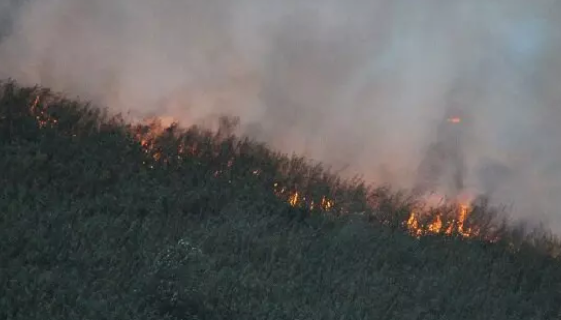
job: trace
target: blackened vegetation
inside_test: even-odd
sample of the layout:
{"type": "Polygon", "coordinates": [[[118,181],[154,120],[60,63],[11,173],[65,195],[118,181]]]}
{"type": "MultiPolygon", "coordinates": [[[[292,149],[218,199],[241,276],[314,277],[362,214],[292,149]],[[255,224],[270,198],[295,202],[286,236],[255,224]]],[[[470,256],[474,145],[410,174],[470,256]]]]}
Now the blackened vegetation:
{"type": "Polygon", "coordinates": [[[440,235],[416,238],[409,235],[404,225],[416,200],[406,194],[368,186],[360,180],[342,180],[322,167],[300,158],[283,156],[258,143],[233,137],[230,130],[210,132],[194,128],[169,127],[142,146],[138,133],[149,132],[149,126],[130,124],[80,102],[67,100],[41,88],[22,88],[8,81],[0,86],[0,312],[0,319],[444,319],[555,319],[561,317],[561,275],[557,240],[546,232],[531,232],[501,224],[482,198],[473,205],[470,218],[498,241],[494,242],[440,235]],[[275,183],[305,195],[294,207],[275,189],[275,183]],[[334,201],[333,208],[309,207],[326,196],[334,201]]]}

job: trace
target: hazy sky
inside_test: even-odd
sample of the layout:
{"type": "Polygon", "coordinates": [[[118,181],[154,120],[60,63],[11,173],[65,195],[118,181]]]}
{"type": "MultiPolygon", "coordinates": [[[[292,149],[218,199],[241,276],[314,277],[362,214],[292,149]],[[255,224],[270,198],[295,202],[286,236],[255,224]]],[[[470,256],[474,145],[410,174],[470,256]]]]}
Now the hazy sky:
{"type": "Polygon", "coordinates": [[[193,0],[189,1],[111,0],[29,0],[15,7],[5,0],[0,5],[0,26],[6,35],[0,41],[0,78],[11,77],[25,84],[39,84],[88,99],[117,111],[130,111],[139,116],[148,114],[173,117],[186,124],[199,123],[222,113],[240,116],[243,131],[286,152],[294,151],[340,168],[347,166],[347,174],[359,173],[374,183],[389,183],[398,187],[410,188],[427,147],[435,138],[437,125],[450,104],[462,105],[469,111],[470,129],[466,144],[467,182],[470,189],[480,192],[495,181],[498,185],[494,199],[514,206],[512,215],[546,222],[554,229],[561,231],[561,129],[561,89],[561,2],[552,0],[457,1],[345,0],[302,1],[290,0],[193,0]],[[495,167],[507,168],[508,178],[499,181],[495,167]]]}

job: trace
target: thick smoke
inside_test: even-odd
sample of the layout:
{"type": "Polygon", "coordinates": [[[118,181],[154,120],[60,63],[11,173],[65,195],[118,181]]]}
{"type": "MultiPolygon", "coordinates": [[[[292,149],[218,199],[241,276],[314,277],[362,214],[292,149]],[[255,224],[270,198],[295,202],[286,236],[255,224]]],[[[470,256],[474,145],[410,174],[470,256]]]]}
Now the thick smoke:
{"type": "Polygon", "coordinates": [[[296,152],[322,161],[349,174],[360,173],[371,182],[412,189],[423,175],[423,161],[432,161],[430,149],[445,149],[443,166],[453,163],[461,176],[460,189],[491,193],[496,201],[511,205],[514,217],[534,218],[561,232],[561,139],[561,91],[556,88],[561,81],[560,3],[553,1],[476,1],[326,0],[319,3],[291,0],[194,0],[190,1],[112,0],[30,0],[16,5],[4,0],[0,7],[0,78],[11,77],[25,84],[39,84],[105,105],[119,112],[130,111],[132,116],[158,115],[172,117],[186,124],[201,123],[220,114],[239,115],[244,132],[287,152],[296,152]],[[459,150],[441,139],[454,135],[441,128],[451,109],[465,114],[459,150]]]}

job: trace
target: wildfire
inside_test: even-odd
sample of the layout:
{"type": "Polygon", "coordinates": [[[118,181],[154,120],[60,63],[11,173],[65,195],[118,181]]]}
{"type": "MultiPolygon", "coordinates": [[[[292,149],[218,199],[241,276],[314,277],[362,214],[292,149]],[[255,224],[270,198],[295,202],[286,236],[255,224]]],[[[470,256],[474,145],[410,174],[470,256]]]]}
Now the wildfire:
{"type": "MultiPolygon", "coordinates": [[[[447,235],[458,234],[464,237],[474,237],[478,233],[471,228],[465,227],[470,208],[468,204],[459,203],[452,217],[445,217],[441,214],[430,214],[430,212],[418,209],[411,212],[406,223],[407,228],[411,234],[417,237],[430,234],[443,234],[447,235]]],[[[291,190],[276,183],[273,186],[274,193],[293,207],[306,207],[310,209],[316,209],[327,211],[335,207],[335,202],[327,196],[322,196],[320,201],[312,199],[296,189],[291,190]]],[[[161,161],[163,158],[161,152],[154,149],[155,144],[154,141],[165,129],[157,119],[153,119],[149,126],[149,130],[143,134],[137,132],[136,136],[141,146],[145,152],[151,154],[155,161],[161,161]]],[[[178,152],[180,155],[187,151],[194,155],[196,154],[197,146],[181,146],[178,152]]],[[[222,174],[224,170],[216,170],[213,175],[215,178],[222,174]]],[[[254,175],[260,175],[260,169],[254,169],[250,172],[254,175]]],[[[449,122],[458,123],[461,121],[459,118],[450,118],[449,122]]],[[[226,165],[230,167],[234,164],[232,158],[226,165]]],[[[427,198],[427,204],[437,200],[427,198]]]]}
{"type": "MultiPolygon", "coordinates": [[[[406,223],[407,228],[414,236],[418,237],[429,234],[443,234],[450,235],[455,233],[465,237],[472,237],[478,234],[471,228],[466,228],[465,224],[470,208],[467,204],[458,204],[457,211],[454,217],[446,219],[440,214],[436,214],[427,224],[426,220],[428,213],[421,210],[412,211],[406,223]]],[[[160,150],[156,150],[156,139],[163,134],[166,128],[162,123],[171,121],[167,119],[152,118],[148,120],[148,130],[140,130],[140,126],[133,130],[134,136],[145,153],[150,154],[155,161],[167,161],[160,150]]],[[[297,190],[290,190],[276,183],[273,186],[274,193],[280,198],[285,200],[288,204],[294,207],[305,207],[327,211],[335,207],[335,201],[324,195],[317,201],[308,197],[297,190]]],[[[41,98],[38,94],[30,106],[31,113],[34,115],[40,128],[57,124],[58,121],[47,113],[44,108],[40,108],[41,98]]],[[[180,144],[177,151],[179,157],[186,153],[196,156],[198,148],[196,144],[188,146],[180,144]]],[[[460,123],[461,119],[457,117],[448,118],[448,122],[455,123],[460,123]]],[[[258,176],[261,172],[261,169],[252,169],[251,173],[258,176]]],[[[217,177],[222,173],[222,169],[214,172],[213,176],[217,177]]],[[[227,164],[227,167],[232,167],[234,159],[230,159],[227,164]]]]}
{"type": "Polygon", "coordinates": [[[35,99],[33,101],[29,107],[30,107],[31,114],[35,117],[40,128],[44,128],[48,126],[56,125],[58,122],[58,120],[49,115],[46,111],[45,108],[41,108],[40,105],[41,99],[40,95],[36,95],[35,99]]]}
{"type": "MultiPolygon", "coordinates": [[[[155,161],[159,161],[168,162],[169,160],[162,155],[162,151],[156,149],[156,139],[164,133],[164,131],[174,123],[173,119],[167,118],[149,118],[144,120],[144,122],[147,126],[147,130],[141,126],[133,129],[134,137],[139,143],[142,149],[146,154],[150,154],[155,161]],[[169,125],[164,125],[165,122],[169,125]]],[[[180,159],[184,153],[189,152],[193,154],[196,150],[196,146],[192,146],[186,150],[186,146],[179,144],[177,151],[177,157],[180,159]]]]}
{"type": "MultiPolygon", "coordinates": [[[[134,134],[135,138],[139,143],[143,151],[148,154],[156,161],[167,161],[160,151],[156,149],[156,139],[165,131],[166,127],[163,123],[162,119],[158,118],[151,118],[146,120],[148,127],[146,131],[142,131],[139,126],[134,134]]],[[[279,198],[284,199],[293,207],[307,207],[311,209],[319,209],[325,211],[329,210],[334,207],[334,201],[330,199],[326,196],[322,196],[319,201],[310,200],[296,189],[291,191],[284,187],[279,186],[276,182],[273,187],[275,193],[279,198]]],[[[192,155],[196,155],[197,151],[197,145],[190,146],[180,145],[177,151],[179,156],[183,155],[184,153],[188,152],[192,155]]],[[[213,177],[218,178],[225,171],[220,169],[213,172],[213,177]]],[[[261,173],[261,169],[257,168],[250,171],[252,174],[257,176],[261,173]]],[[[234,159],[230,159],[226,164],[226,168],[231,168],[234,163],[234,159]]],[[[169,124],[174,122],[166,119],[169,124]]]]}
{"type": "Polygon", "coordinates": [[[299,195],[298,191],[295,191],[288,199],[288,203],[292,206],[296,206],[298,204],[299,200],[299,195]]]}
{"type": "Polygon", "coordinates": [[[332,199],[330,199],[326,196],[322,196],[320,200],[316,202],[312,199],[313,200],[308,201],[308,197],[304,196],[298,191],[290,191],[283,187],[280,187],[278,183],[275,183],[273,187],[276,195],[282,199],[286,199],[286,202],[293,207],[307,207],[310,209],[319,209],[324,211],[328,211],[334,207],[335,203],[332,199]]]}
{"type": "Polygon", "coordinates": [[[420,213],[412,211],[406,223],[408,230],[414,235],[418,237],[429,234],[444,234],[449,235],[456,233],[467,238],[473,237],[478,235],[478,232],[472,228],[465,227],[467,217],[470,209],[469,205],[460,203],[456,205],[456,209],[453,216],[449,218],[446,224],[443,223],[443,215],[440,213],[436,213],[430,222],[429,220],[424,227],[420,221],[428,216],[429,212],[422,212],[420,213]]]}

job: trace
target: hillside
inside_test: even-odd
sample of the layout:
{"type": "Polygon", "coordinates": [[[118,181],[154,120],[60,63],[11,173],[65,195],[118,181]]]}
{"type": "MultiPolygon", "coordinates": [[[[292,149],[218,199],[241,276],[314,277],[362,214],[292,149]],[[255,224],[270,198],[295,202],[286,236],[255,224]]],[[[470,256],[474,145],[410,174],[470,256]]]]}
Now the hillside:
{"type": "Polygon", "coordinates": [[[482,199],[471,204],[466,218],[459,219],[455,204],[435,210],[426,219],[416,218],[413,231],[411,212],[418,208],[418,202],[402,193],[370,187],[357,179],[348,181],[338,178],[320,165],[279,154],[258,143],[231,136],[226,119],[220,132],[213,133],[199,129],[129,124],[83,102],[65,99],[41,88],[23,88],[11,82],[3,82],[0,92],[0,319],[417,319],[468,320],[481,319],[561,319],[561,263],[557,255],[558,241],[546,233],[527,235],[518,229],[505,226],[482,199]]]}

